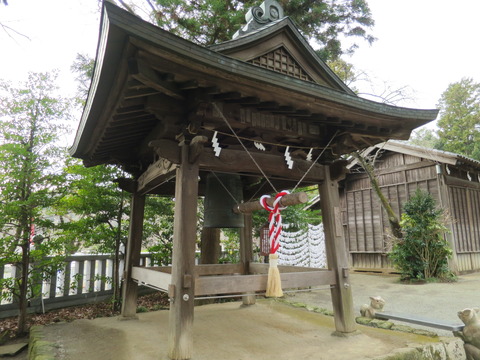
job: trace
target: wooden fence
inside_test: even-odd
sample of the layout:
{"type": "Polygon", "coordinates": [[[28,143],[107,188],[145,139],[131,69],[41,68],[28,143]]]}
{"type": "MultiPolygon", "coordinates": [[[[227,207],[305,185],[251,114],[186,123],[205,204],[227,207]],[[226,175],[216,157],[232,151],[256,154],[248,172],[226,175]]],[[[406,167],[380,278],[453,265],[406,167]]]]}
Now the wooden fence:
{"type": "MultiPolygon", "coordinates": [[[[113,294],[112,284],[113,270],[113,255],[74,255],[66,258],[63,268],[42,283],[42,292],[43,296],[31,300],[27,311],[39,313],[54,309],[106,300],[113,294]]],[[[0,303],[0,318],[18,315],[18,305],[11,295],[10,299],[4,300],[0,303]]],[[[19,272],[14,265],[0,266],[0,279],[6,279],[12,277],[18,276],[19,272]]],[[[141,253],[140,266],[151,266],[151,253],[141,253]]],[[[124,268],[123,258],[119,267],[121,276],[124,268]]]]}

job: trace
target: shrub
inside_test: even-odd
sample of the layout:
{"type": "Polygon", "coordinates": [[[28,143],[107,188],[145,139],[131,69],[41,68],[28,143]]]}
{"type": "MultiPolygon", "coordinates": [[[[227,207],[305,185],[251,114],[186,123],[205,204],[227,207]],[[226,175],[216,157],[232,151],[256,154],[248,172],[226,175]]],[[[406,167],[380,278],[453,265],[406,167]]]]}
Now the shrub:
{"type": "Polygon", "coordinates": [[[401,272],[403,279],[418,279],[443,278],[449,275],[448,260],[452,252],[447,241],[444,237],[444,233],[448,231],[444,224],[443,210],[436,208],[435,201],[429,193],[421,191],[417,189],[416,193],[404,204],[403,213],[401,217],[401,223],[403,238],[395,240],[392,251],[389,255],[395,265],[401,272]]]}

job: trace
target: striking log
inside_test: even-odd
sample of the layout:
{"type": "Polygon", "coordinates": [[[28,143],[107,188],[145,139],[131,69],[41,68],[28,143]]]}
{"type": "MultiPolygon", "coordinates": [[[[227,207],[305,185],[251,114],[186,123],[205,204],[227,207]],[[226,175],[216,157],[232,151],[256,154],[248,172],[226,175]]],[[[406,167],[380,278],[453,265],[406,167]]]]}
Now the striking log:
{"type": "MultiPolygon", "coordinates": [[[[304,192],[290,194],[283,196],[280,202],[280,206],[284,207],[287,206],[305,203],[308,201],[308,195],[304,192]]],[[[239,213],[245,213],[243,214],[251,213],[258,210],[262,210],[263,208],[259,201],[253,201],[255,202],[250,202],[239,204],[233,208],[233,212],[238,214],[239,213]]],[[[267,203],[269,206],[273,206],[274,197],[267,199],[267,203]]]]}

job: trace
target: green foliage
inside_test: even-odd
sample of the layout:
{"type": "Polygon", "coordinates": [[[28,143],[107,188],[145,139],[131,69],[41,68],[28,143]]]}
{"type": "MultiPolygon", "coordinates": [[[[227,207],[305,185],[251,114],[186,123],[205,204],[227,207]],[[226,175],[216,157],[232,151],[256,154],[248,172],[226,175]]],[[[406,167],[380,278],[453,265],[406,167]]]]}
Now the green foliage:
{"type": "Polygon", "coordinates": [[[174,201],[170,198],[154,196],[149,196],[146,202],[144,228],[143,234],[145,244],[148,248],[148,251],[152,253],[152,260],[155,265],[162,266],[170,265],[172,261],[173,239],[174,207],[174,201]]]}
{"type": "Polygon", "coordinates": [[[2,284],[19,299],[19,310],[18,332],[23,334],[26,324],[26,305],[29,298],[39,295],[40,283],[44,274],[55,270],[58,265],[58,258],[54,257],[52,262],[45,259],[47,255],[63,255],[65,251],[63,243],[56,239],[57,224],[49,209],[55,205],[64,194],[62,166],[67,152],[58,145],[61,135],[65,133],[64,123],[69,119],[69,102],[56,94],[56,73],[30,73],[26,82],[15,88],[10,83],[0,82],[0,265],[17,264],[21,275],[10,283],[6,282],[2,284]],[[36,234],[34,247],[30,244],[33,230],[36,234]]]}
{"type": "Polygon", "coordinates": [[[128,229],[128,224],[123,221],[129,214],[128,202],[130,196],[121,190],[113,180],[125,174],[114,167],[102,165],[88,168],[83,166],[78,159],[69,158],[66,165],[65,170],[69,192],[61,199],[55,210],[62,220],[60,224],[62,231],[60,236],[65,243],[69,244],[71,251],[74,252],[81,248],[88,248],[94,252],[107,253],[114,253],[117,246],[117,239],[124,243],[128,229]]]}
{"type": "Polygon", "coordinates": [[[480,161],[480,83],[476,83],[470,78],[464,78],[460,81],[449,85],[447,89],[442,95],[438,105],[441,110],[438,124],[439,149],[461,154],[480,161]]]}
{"type": "Polygon", "coordinates": [[[74,62],[70,68],[72,72],[76,73],[77,75],[75,80],[78,82],[77,91],[77,96],[80,103],[83,103],[87,97],[94,69],[95,61],[87,56],[88,55],[78,53],[74,62]]]}
{"type": "Polygon", "coordinates": [[[224,254],[223,253],[219,260],[219,263],[237,263],[240,261],[239,240],[239,229],[227,228],[222,229],[225,238],[220,240],[223,246],[224,254]]]}
{"type": "Polygon", "coordinates": [[[436,208],[435,200],[429,193],[418,190],[404,205],[401,222],[403,237],[402,239],[396,239],[392,250],[389,255],[395,265],[401,272],[403,279],[416,279],[443,278],[449,275],[448,260],[452,253],[448,243],[444,236],[447,229],[443,223],[443,211],[436,208]]]}
{"type": "Polygon", "coordinates": [[[144,313],[149,312],[148,308],[144,306],[139,306],[138,308],[137,306],[136,313],[144,313]]]}
{"type": "MultiPolygon", "coordinates": [[[[374,24],[369,7],[365,0],[344,1],[340,2],[301,0],[278,0],[284,9],[285,14],[293,19],[307,39],[320,45],[319,55],[324,59],[335,59],[345,53],[351,53],[359,46],[355,42],[347,49],[343,48],[340,38],[361,39],[371,43],[376,39],[367,32],[374,24]]],[[[201,44],[210,45],[219,42],[230,40],[235,32],[245,24],[245,15],[248,9],[261,4],[261,0],[202,0],[198,1],[182,0],[157,0],[153,10],[153,17],[159,26],[182,37],[201,44]]]]}
{"type": "Polygon", "coordinates": [[[441,139],[437,136],[436,132],[431,129],[421,128],[422,129],[415,130],[412,134],[411,138],[409,139],[409,143],[414,144],[412,145],[420,146],[431,149],[437,149],[441,148],[441,139]]]}

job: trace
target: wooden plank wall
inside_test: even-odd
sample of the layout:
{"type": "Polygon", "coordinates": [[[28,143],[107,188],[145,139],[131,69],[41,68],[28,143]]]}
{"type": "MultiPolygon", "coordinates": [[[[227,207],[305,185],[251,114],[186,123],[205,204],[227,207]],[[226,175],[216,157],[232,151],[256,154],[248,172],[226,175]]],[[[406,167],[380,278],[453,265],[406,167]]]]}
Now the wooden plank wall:
{"type": "MultiPolygon", "coordinates": [[[[371,188],[369,180],[365,174],[349,175],[345,183],[345,188],[342,194],[343,222],[346,237],[347,247],[350,252],[350,260],[352,268],[361,269],[391,269],[392,265],[386,254],[391,247],[391,240],[388,219],[376,195],[371,188]]],[[[435,199],[439,199],[438,185],[434,163],[414,156],[388,152],[376,164],[377,176],[382,192],[389,200],[395,212],[400,216],[402,206],[418,188],[429,191],[435,199]]]]}
{"type": "Polygon", "coordinates": [[[480,184],[477,178],[472,178],[472,182],[463,179],[447,177],[448,190],[451,207],[450,211],[452,219],[452,231],[457,253],[458,271],[465,272],[476,270],[480,270],[480,184]]]}

